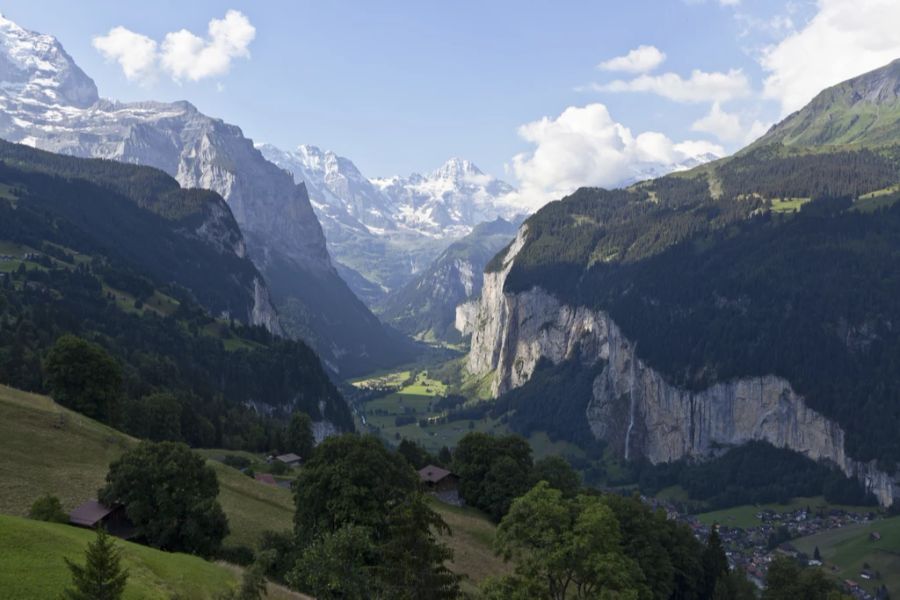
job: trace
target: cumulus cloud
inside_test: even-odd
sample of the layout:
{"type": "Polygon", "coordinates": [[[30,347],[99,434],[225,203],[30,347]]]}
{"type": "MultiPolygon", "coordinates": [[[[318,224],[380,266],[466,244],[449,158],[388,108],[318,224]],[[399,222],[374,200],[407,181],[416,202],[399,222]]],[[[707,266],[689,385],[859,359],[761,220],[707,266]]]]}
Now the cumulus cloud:
{"type": "Polygon", "coordinates": [[[816,14],[801,28],[764,51],[760,62],[767,75],[764,82],[764,97],[780,101],[782,113],[787,114],[802,107],[822,89],[854,76],[884,65],[900,56],[900,3],[895,0],[818,0],[816,14]]]}
{"type": "Polygon", "coordinates": [[[645,131],[636,136],[626,127],[613,119],[605,105],[596,103],[580,107],[569,107],[556,117],[547,117],[521,126],[518,131],[520,137],[534,146],[532,150],[515,156],[509,168],[517,180],[519,191],[508,200],[533,210],[550,200],[564,196],[583,186],[614,187],[673,166],[708,152],[721,157],[725,150],[716,144],[700,141],[674,142],[662,133],[645,131]]]}
{"type": "Polygon", "coordinates": [[[157,58],[157,43],[149,37],[133,32],[120,26],[111,29],[107,35],[93,37],[92,44],[106,60],[118,63],[127,79],[145,82],[151,81],[155,74],[157,58]]]}
{"type": "Polygon", "coordinates": [[[714,102],[708,114],[694,122],[690,128],[694,131],[708,133],[727,143],[749,143],[762,135],[767,129],[767,125],[758,120],[753,120],[750,124],[737,113],[730,113],[723,109],[719,102],[714,102]]]}
{"type": "Polygon", "coordinates": [[[255,28],[246,16],[235,10],[228,10],[224,18],[210,20],[205,39],[185,29],[166,34],[161,44],[148,37],[120,26],[112,29],[104,36],[96,36],[93,40],[93,45],[106,59],[118,62],[127,79],[146,81],[158,72],[164,72],[176,81],[188,80],[192,81],[221,76],[228,72],[234,59],[249,57],[249,46],[256,34],[255,28]]]}
{"type": "Polygon", "coordinates": [[[243,14],[235,10],[229,10],[223,19],[212,19],[208,27],[208,39],[204,39],[184,29],[166,35],[161,47],[161,60],[163,68],[171,74],[176,80],[187,79],[194,81],[227,73],[233,59],[249,57],[248,47],[256,35],[256,29],[243,14]]]}
{"type": "Polygon", "coordinates": [[[666,73],[659,75],[642,75],[630,80],[616,80],[609,83],[591,86],[594,90],[605,92],[636,92],[653,93],[671,100],[684,103],[716,101],[721,102],[749,95],[751,90],[748,79],[741,69],[732,69],[727,72],[706,72],[695,68],[687,80],[676,73],[666,73]]]}
{"type": "Polygon", "coordinates": [[[646,45],[641,45],[636,48],[629,51],[626,55],[615,57],[600,63],[597,68],[608,71],[620,71],[634,73],[643,73],[652,70],[664,62],[666,55],[654,46],[646,45]]]}

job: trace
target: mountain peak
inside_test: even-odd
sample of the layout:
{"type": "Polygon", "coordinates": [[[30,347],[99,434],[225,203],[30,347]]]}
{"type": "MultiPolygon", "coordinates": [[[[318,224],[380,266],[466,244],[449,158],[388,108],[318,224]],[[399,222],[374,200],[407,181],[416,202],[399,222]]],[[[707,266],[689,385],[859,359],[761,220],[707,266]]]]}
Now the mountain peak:
{"type": "Polygon", "coordinates": [[[92,105],[100,98],[94,81],[82,71],[53,36],[41,34],[24,29],[0,14],[0,92],[15,98],[44,104],[77,106],[82,108],[92,105]]]}
{"type": "Polygon", "coordinates": [[[897,142],[900,138],[900,58],[884,66],[827,88],[814,97],[805,107],[789,116],[774,126],[762,137],[749,147],[753,148],[774,143],[797,147],[834,145],[877,146],[897,142]]]}
{"type": "Polygon", "coordinates": [[[460,180],[473,176],[484,176],[484,173],[470,161],[461,158],[453,157],[448,160],[439,168],[430,175],[432,179],[460,180]]]}

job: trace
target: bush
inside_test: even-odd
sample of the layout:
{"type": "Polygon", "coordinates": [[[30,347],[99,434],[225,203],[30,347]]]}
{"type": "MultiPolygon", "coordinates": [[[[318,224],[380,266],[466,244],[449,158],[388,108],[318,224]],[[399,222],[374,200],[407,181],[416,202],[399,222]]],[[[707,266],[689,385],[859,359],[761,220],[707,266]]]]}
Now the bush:
{"type": "Polygon", "coordinates": [[[233,564],[244,566],[249,566],[255,561],[255,554],[253,549],[245,545],[238,545],[236,546],[222,546],[215,555],[217,559],[233,564]]]}
{"type": "Polygon", "coordinates": [[[31,519],[50,522],[64,523],[68,523],[69,519],[67,513],[63,510],[59,499],[49,494],[47,494],[35,500],[30,509],[28,515],[31,519]]]}
{"type": "Polygon", "coordinates": [[[281,462],[277,460],[273,460],[270,466],[270,470],[272,474],[277,475],[283,475],[287,473],[290,469],[286,464],[281,462]]]}

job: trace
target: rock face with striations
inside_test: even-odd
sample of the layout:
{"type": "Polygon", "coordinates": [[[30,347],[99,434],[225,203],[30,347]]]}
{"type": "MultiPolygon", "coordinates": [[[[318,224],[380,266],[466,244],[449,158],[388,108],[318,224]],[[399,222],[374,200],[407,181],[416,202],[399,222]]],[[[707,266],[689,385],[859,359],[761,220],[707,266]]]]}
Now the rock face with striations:
{"type": "Polygon", "coordinates": [[[662,375],[642,362],[633,343],[627,339],[606,312],[561,304],[556,298],[537,287],[521,293],[504,293],[504,281],[527,237],[527,226],[523,226],[504,258],[502,270],[486,273],[481,299],[458,308],[456,324],[463,334],[472,333],[472,342],[466,365],[468,372],[480,376],[493,373],[492,392],[495,396],[528,382],[541,358],[557,363],[574,358],[605,364],[595,381],[585,416],[594,436],[607,442],[627,459],[641,456],[653,463],[673,461],[685,457],[707,458],[719,448],[759,439],[803,454],[812,459],[830,461],[848,475],[858,477],[885,507],[891,505],[900,492],[899,482],[876,467],[875,462],[857,462],[846,454],[842,427],[810,408],[785,379],[772,376],[745,378],[717,384],[696,393],[671,386],[662,375]]]}
{"type": "MultiPolygon", "coordinates": [[[[27,31],[0,16],[0,138],[58,153],[121,161],[156,167],[175,177],[182,187],[200,187],[218,192],[227,202],[246,239],[246,250],[267,279],[248,291],[257,301],[251,321],[281,332],[269,295],[286,318],[281,321],[287,333],[307,339],[335,371],[374,368],[385,365],[371,357],[393,357],[397,336],[390,334],[352,293],[331,265],[322,229],[313,211],[305,186],[294,182],[291,175],[265,159],[238,127],[204,115],[188,102],[161,103],[155,102],[121,103],[100,99],[94,83],[72,60],[54,37],[27,31]]],[[[211,237],[222,233],[212,222],[200,229],[211,237]]]]}

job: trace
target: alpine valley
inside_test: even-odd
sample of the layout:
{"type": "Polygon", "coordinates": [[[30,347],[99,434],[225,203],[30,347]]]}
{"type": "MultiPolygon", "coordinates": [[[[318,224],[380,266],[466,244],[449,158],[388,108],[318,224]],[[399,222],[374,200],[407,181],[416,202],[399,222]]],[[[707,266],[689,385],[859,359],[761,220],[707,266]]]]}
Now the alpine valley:
{"type": "MultiPolygon", "coordinates": [[[[135,96],[192,93],[199,106],[237,80],[241,94],[217,96],[229,108],[263,85],[311,95],[266,93],[265,106],[304,116],[321,109],[322,123],[235,109],[248,133],[261,125],[279,144],[264,143],[187,102],[108,100],[57,40],[0,17],[0,598],[136,599],[545,600],[889,600],[900,584],[900,59],[828,88],[751,142],[766,127],[746,122],[754,109],[772,121],[774,75],[755,90],[749,59],[727,72],[661,72],[667,53],[646,44],[587,69],[608,81],[565,89],[566,94],[644,94],[618,116],[644,130],[634,134],[597,101],[518,126],[520,151],[502,168],[515,187],[460,157],[439,164],[452,138],[481,155],[507,147],[466,131],[457,138],[423,137],[468,117],[466,100],[498,100],[483,116],[493,126],[554,101],[550,81],[523,78],[504,53],[479,51],[541,46],[542,60],[526,63],[534,75],[587,42],[609,44],[607,24],[592,18],[589,37],[551,30],[550,10],[514,36],[500,28],[532,15],[527,3],[478,12],[479,26],[463,32],[438,18],[404,38],[396,29],[431,17],[437,2],[395,12],[358,5],[339,29],[317,30],[339,3],[305,4],[300,28],[293,3],[263,3],[212,18],[204,37],[168,22],[194,12],[106,5],[102,20],[84,9],[61,36],[129,15],[149,33],[116,26],[90,41],[135,96]],[[300,126],[331,141],[348,139],[405,160],[439,157],[406,177],[361,172],[413,168],[361,153],[353,160],[295,137],[300,126]],[[449,98],[459,106],[412,145],[404,136],[449,98]],[[705,102],[713,107],[688,127],[663,121],[697,113],[705,102]],[[731,156],[704,134],[739,147],[731,156]],[[645,110],[656,102],[671,103],[671,112],[645,110]]],[[[741,25],[750,2],[670,2],[665,15],[690,11],[741,25]]],[[[785,59],[771,46],[762,73],[785,59]]],[[[681,31],[662,22],[672,40],[671,65],[681,31]]],[[[114,86],[97,62],[97,82],[114,86]]]]}

